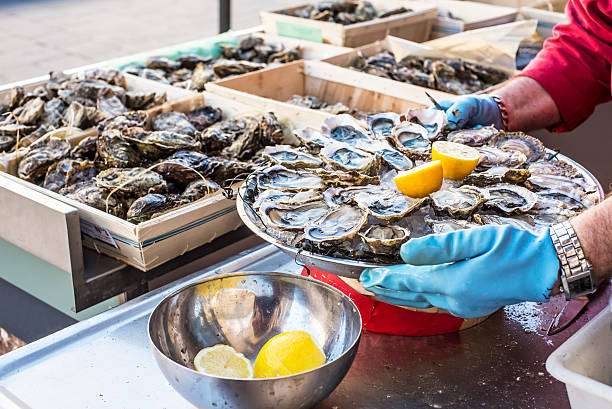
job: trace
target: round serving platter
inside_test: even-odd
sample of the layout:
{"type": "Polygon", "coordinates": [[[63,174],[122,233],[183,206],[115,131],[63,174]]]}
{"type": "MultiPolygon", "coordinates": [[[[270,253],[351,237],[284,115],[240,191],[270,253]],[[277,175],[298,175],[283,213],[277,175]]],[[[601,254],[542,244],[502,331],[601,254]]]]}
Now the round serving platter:
{"type": "MultiPolygon", "coordinates": [[[[345,277],[358,279],[362,271],[367,268],[378,267],[384,266],[384,264],[369,263],[367,262],[326,256],[306,251],[302,249],[287,245],[270,236],[266,232],[261,230],[257,224],[252,220],[248,213],[253,211],[246,208],[247,204],[242,199],[245,187],[243,183],[236,199],[237,211],[244,224],[257,235],[264,240],[274,245],[295,259],[296,263],[314,268],[318,270],[345,277]]],[[[583,176],[585,180],[596,186],[600,202],[604,199],[604,192],[600,183],[588,170],[578,163],[567,157],[554,151],[547,149],[547,153],[559,160],[567,163],[575,167],[583,176]]]]}

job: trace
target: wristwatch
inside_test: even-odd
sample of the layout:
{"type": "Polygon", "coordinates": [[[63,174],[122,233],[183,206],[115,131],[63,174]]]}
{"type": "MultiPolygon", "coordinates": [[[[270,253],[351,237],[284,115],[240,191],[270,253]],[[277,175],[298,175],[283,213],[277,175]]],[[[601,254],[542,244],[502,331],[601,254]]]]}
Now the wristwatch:
{"type": "Polygon", "coordinates": [[[579,240],[573,228],[569,222],[565,221],[554,225],[550,228],[550,235],[561,265],[560,270],[560,280],[561,282],[560,291],[564,293],[566,300],[593,293],[596,289],[596,283],[592,266],[585,256],[579,240]]]}

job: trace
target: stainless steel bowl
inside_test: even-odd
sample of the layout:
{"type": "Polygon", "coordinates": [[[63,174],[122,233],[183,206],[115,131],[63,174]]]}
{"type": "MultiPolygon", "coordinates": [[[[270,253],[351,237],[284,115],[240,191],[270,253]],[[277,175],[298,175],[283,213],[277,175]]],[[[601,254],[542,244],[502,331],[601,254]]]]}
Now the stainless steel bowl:
{"type": "Polygon", "coordinates": [[[187,400],[198,407],[210,409],[232,408],[257,409],[310,408],[329,395],[345,376],[353,361],[357,351],[361,333],[361,318],[356,306],[346,295],[328,285],[309,278],[279,273],[253,273],[245,272],[214,277],[188,286],[166,297],[153,311],[148,324],[148,333],[154,356],[161,370],[173,388],[187,400]],[[279,332],[301,330],[309,332],[317,344],[321,346],[327,358],[325,365],[304,373],[269,379],[234,379],[209,376],[193,370],[193,359],[200,349],[218,344],[229,344],[252,361],[266,341],[279,332]]]}

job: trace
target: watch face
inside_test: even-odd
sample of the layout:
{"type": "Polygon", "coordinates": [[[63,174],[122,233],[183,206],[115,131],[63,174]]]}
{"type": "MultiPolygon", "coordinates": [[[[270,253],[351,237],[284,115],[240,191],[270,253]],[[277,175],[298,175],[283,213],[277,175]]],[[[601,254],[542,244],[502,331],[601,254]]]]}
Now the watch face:
{"type": "Polygon", "coordinates": [[[592,278],[592,271],[581,273],[567,280],[567,289],[568,287],[570,297],[574,297],[582,295],[589,294],[595,291],[596,287],[593,279],[592,278]]]}

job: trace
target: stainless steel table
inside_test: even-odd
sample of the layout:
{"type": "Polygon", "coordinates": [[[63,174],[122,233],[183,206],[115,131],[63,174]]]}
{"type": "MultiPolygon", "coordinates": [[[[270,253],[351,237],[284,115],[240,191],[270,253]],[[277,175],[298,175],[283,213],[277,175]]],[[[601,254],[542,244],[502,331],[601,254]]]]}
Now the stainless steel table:
{"type": "MultiPolygon", "coordinates": [[[[581,318],[567,330],[553,337],[546,337],[542,329],[561,304],[560,298],[544,305],[527,303],[505,308],[478,326],[455,334],[427,337],[401,337],[364,333],[356,361],[344,381],[317,409],[328,408],[346,409],[355,408],[565,408],[569,406],[564,386],[545,373],[544,363],[548,355],[572,333],[605,306],[609,291],[607,286],[594,298],[581,318]]],[[[299,273],[301,268],[288,257],[269,245],[263,245],[135,299],[90,319],[76,324],[0,358],[0,408],[188,408],[192,407],[172,390],[154,363],[146,336],[147,319],[154,307],[169,293],[187,284],[215,274],[245,270],[299,273]]]]}

